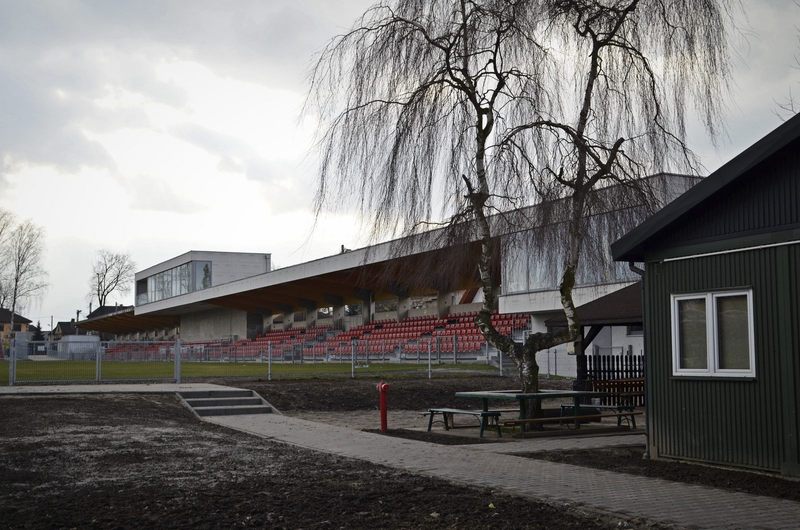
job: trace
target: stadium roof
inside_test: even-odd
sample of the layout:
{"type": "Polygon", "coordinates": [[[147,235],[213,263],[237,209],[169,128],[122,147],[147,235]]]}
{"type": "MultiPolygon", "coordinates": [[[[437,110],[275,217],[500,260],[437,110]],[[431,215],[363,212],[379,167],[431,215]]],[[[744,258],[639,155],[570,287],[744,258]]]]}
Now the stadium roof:
{"type": "Polygon", "coordinates": [[[157,329],[173,328],[179,325],[179,317],[170,315],[134,315],[134,308],[130,306],[122,306],[115,312],[105,313],[101,315],[86,319],[77,323],[79,329],[84,330],[111,333],[132,333],[157,329]]]}

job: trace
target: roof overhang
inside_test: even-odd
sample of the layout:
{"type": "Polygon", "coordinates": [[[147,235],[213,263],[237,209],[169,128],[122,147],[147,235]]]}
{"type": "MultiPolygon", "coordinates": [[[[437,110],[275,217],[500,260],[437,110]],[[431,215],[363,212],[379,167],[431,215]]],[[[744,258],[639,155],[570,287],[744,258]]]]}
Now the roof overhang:
{"type": "Polygon", "coordinates": [[[84,320],[77,323],[78,329],[107,333],[132,333],[146,331],[156,329],[162,329],[175,327],[179,325],[179,317],[172,315],[135,315],[133,308],[91,319],[84,320]]]}
{"type": "Polygon", "coordinates": [[[611,245],[612,256],[617,261],[645,261],[648,241],[714,194],[738,178],[800,137],[800,113],[788,120],[717,170],[691,189],[650,217],[637,227],[611,245]]]}
{"type": "MultiPolygon", "coordinates": [[[[582,326],[603,326],[642,325],[643,319],[641,293],[642,285],[640,281],[631,285],[613,292],[576,308],[579,320],[582,326]]],[[[548,328],[566,327],[566,317],[562,317],[548,319],[544,322],[548,328]]]]}

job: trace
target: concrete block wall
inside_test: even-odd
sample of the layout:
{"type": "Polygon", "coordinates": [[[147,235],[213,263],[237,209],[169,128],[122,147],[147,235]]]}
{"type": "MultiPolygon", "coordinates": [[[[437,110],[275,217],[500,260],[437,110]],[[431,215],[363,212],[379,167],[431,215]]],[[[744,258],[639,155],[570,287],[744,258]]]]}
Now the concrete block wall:
{"type": "Polygon", "coordinates": [[[199,312],[186,314],[181,316],[181,339],[185,341],[192,341],[213,340],[235,336],[242,339],[247,338],[247,312],[242,310],[226,309],[215,309],[199,312]]]}

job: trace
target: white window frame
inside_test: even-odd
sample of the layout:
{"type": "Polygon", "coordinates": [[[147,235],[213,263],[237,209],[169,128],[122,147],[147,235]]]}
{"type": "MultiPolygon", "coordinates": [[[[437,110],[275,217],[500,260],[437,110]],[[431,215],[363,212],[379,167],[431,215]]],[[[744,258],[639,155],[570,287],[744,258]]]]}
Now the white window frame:
{"type": "Polygon", "coordinates": [[[671,295],[672,376],[734,377],[739,378],[754,378],[756,374],[755,365],[755,350],[753,300],[752,290],[748,289],[671,295]],[[717,304],[717,299],[731,296],[746,296],[747,306],[749,361],[750,368],[746,370],[736,369],[723,369],[719,367],[717,304]],[[706,315],[707,369],[685,369],[680,367],[678,302],[684,300],[698,300],[699,298],[705,300],[706,315]]]}

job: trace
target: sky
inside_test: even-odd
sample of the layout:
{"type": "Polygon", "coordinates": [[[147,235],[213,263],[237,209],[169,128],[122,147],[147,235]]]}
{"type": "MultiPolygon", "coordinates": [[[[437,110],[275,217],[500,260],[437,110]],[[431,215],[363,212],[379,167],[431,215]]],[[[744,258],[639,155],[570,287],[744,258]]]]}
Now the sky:
{"type": "MultiPolygon", "coordinates": [[[[312,148],[313,120],[299,118],[307,87],[307,73],[315,55],[332,37],[346,30],[371,0],[245,0],[222,2],[201,0],[35,1],[0,0],[0,206],[43,227],[46,233],[45,268],[50,276],[48,292],[29,303],[22,314],[49,329],[51,315],[56,322],[74,317],[77,309],[87,312],[88,281],[95,253],[102,248],[129,253],[140,270],[190,250],[270,252],[277,267],[298,263],[364,244],[368,240],[358,220],[344,213],[325,213],[315,222],[313,209],[316,163],[312,148]]],[[[690,145],[699,154],[708,172],[712,171],[781,123],[777,108],[791,91],[800,98],[800,71],[792,68],[800,51],[800,7],[792,0],[744,0],[734,47],[732,86],[725,114],[726,133],[715,147],[698,128],[690,128],[690,145]]],[[[132,303],[132,294],[112,298],[113,302],[132,303]]]]}

